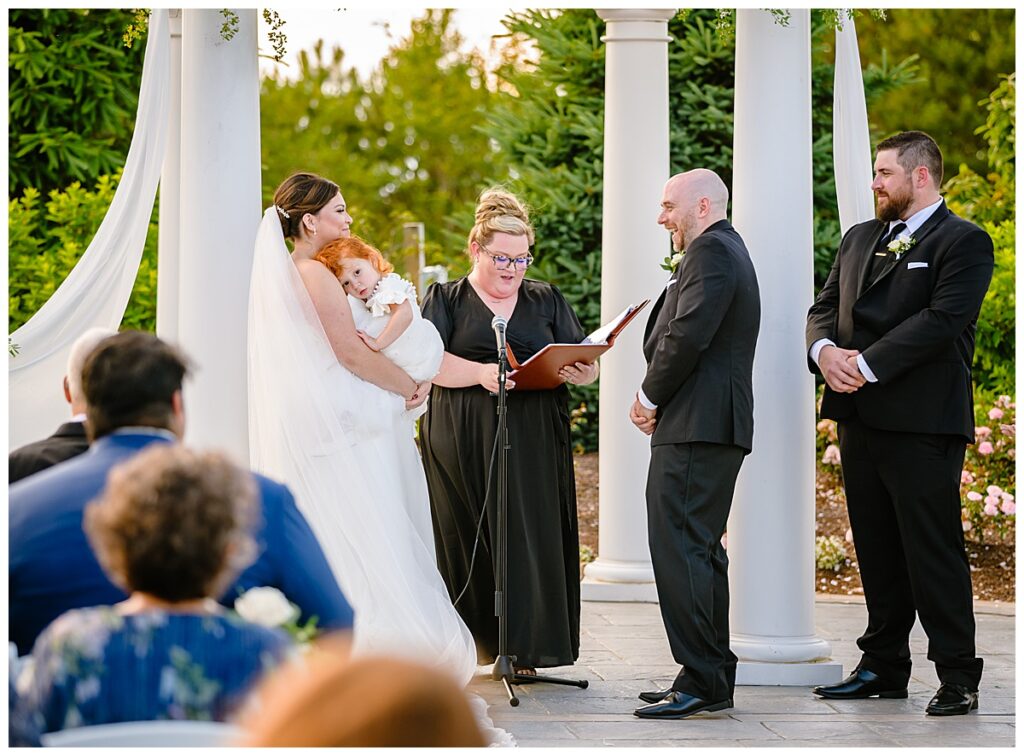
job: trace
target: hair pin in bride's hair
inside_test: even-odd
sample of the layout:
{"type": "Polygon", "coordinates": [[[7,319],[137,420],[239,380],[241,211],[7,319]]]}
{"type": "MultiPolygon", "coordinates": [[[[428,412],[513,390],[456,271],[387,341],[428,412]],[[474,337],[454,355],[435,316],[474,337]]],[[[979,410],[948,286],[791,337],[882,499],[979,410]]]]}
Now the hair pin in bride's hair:
{"type": "Polygon", "coordinates": [[[285,210],[280,207],[275,205],[275,207],[277,211],[280,215],[286,219],[290,219],[290,216],[285,210]]]}

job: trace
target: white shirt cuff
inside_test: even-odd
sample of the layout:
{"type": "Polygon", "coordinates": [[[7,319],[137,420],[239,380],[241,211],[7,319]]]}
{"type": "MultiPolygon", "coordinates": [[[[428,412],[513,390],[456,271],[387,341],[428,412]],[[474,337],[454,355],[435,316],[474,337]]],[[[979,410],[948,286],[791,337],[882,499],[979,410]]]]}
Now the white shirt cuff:
{"type": "Polygon", "coordinates": [[[862,354],[857,354],[856,360],[861,373],[868,382],[873,383],[879,381],[867,364],[862,354]]]}
{"type": "Polygon", "coordinates": [[[641,388],[637,393],[637,398],[640,403],[644,407],[649,410],[656,410],[658,406],[651,402],[648,398],[644,393],[641,388]]]}
{"type": "Polygon", "coordinates": [[[817,366],[819,363],[819,356],[822,349],[826,346],[835,346],[835,342],[830,339],[824,338],[813,343],[809,351],[809,355],[817,366]]]}

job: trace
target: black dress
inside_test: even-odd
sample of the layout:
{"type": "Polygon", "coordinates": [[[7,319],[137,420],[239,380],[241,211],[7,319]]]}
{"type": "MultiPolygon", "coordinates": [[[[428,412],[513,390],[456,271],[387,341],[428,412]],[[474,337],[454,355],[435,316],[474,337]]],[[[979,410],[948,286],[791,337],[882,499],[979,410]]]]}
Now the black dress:
{"type": "MultiPolygon", "coordinates": [[[[564,385],[554,390],[508,392],[508,570],[507,575],[508,653],[517,657],[516,666],[547,667],[571,664],[578,658],[580,602],[578,530],[567,389],[564,385]]],[[[434,386],[420,432],[422,454],[428,483],[439,569],[454,600],[467,582],[477,525],[486,493],[497,426],[496,398],[479,385],[461,388],[434,386]]],[[[490,326],[494,313],[485,305],[465,277],[455,282],[431,285],[424,299],[421,314],[435,324],[449,353],[474,362],[497,363],[495,338],[490,326]]],[[[523,362],[548,343],[575,343],[585,337],[577,317],[558,289],[547,283],[524,279],[507,330],[507,342],[518,360],[523,362]]],[[[498,651],[491,523],[496,513],[497,458],[475,565],[468,588],[456,607],[475,638],[480,664],[492,663],[498,651]]]]}

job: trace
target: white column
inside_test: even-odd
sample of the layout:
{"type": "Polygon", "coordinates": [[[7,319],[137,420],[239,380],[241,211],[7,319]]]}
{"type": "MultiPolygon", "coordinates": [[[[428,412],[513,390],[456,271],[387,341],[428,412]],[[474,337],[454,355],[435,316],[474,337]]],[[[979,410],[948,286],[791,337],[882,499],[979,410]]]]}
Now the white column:
{"type": "Polygon", "coordinates": [[[169,13],[170,43],[170,101],[168,134],[160,182],[159,205],[156,331],[159,337],[175,344],[179,339],[178,317],[179,310],[180,228],[181,104],[181,55],[182,9],[170,9],[169,13]]]}
{"type": "MultiPolygon", "coordinates": [[[[597,10],[606,25],[606,93],[605,97],[601,320],[606,321],[631,304],[658,297],[667,277],[658,264],[670,252],[668,236],[656,223],[662,190],[669,173],[668,44],[667,22],[674,16],[674,10],[597,10]]],[[[628,409],[645,374],[642,341],[646,313],[617,339],[616,345],[601,358],[599,447],[600,451],[599,536],[598,559],[586,567],[581,593],[585,600],[618,601],[657,601],[646,524],[645,482],[650,455],[649,437],[640,433],[628,420],[628,409]]]]}
{"type": "Polygon", "coordinates": [[[261,189],[256,9],[234,9],[240,20],[237,34],[229,41],[222,38],[220,31],[224,18],[219,10],[185,9],[183,19],[179,344],[195,362],[195,373],[185,387],[186,442],[203,447],[216,447],[230,451],[239,463],[248,465],[247,392],[246,353],[248,288],[256,229],[261,216],[261,189]]]}
{"type": "Polygon", "coordinates": [[[733,222],[749,248],[758,276],[761,295],[761,326],[754,364],[754,450],[743,463],[728,524],[731,606],[731,648],[739,656],[738,684],[803,685],[836,682],[841,676],[841,665],[829,661],[831,645],[814,634],[814,382],[806,367],[804,332],[806,313],[813,296],[810,45],[809,10],[792,10],[788,27],[779,26],[764,10],[737,10],[736,32],[733,222]]]}

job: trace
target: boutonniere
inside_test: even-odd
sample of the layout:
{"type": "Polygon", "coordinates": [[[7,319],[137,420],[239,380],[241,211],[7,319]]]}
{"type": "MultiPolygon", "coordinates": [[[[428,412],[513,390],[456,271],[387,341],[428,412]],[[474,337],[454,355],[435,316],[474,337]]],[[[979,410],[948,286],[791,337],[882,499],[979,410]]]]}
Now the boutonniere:
{"type": "Polygon", "coordinates": [[[685,249],[684,251],[676,253],[671,256],[664,258],[663,262],[660,267],[669,272],[673,272],[682,260],[685,253],[685,249]]]}
{"type": "Polygon", "coordinates": [[[888,243],[887,248],[890,252],[893,252],[897,261],[916,244],[916,239],[902,232],[899,236],[888,243]]]}

